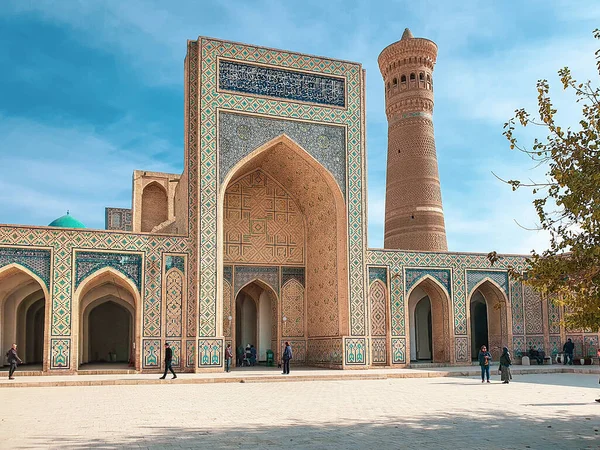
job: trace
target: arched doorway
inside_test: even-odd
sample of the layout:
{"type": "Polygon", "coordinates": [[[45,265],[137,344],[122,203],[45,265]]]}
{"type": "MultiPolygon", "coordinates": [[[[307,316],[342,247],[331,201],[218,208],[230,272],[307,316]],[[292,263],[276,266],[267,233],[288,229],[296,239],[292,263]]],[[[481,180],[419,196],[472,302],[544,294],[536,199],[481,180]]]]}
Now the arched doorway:
{"type": "Polygon", "coordinates": [[[452,359],[452,341],[450,324],[449,295],[439,282],[428,276],[418,283],[408,292],[410,343],[411,361],[431,361],[435,363],[450,363],[452,359]]]}
{"type": "Polygon", "coordinates": [[[481,345],[486,345],[495,360],[501,355],[502,347],[508,344],[512,339],[511,331],[508,325],[511,321],[507,297],[502,289],[495,283],[488,278],[485,278],[471,290],[469,311],[470,315],[471,353],[472,358],[476,358],[481,345]]]}
{"type": "Polygon", "coordinates": [[[471,298],[470,312],[471,314],[471,339],[472,359],[475,360],[478,358],[478,352],[484,344],[487,348],[489,346],[488,339],[488,329],[487,308],[485,299],[478,290],[476,291],[471,298]]]}
{"type": "Polygon", "coordinates": [[[78,287],[74,296],[74,317],[77,321],[73,327],[79,331],[79,337],[75,354],[81,369],[86,369],[86,364],[102,364],[107,369],[125,369],[129,366],[139,370],[140,364],[139,354],[140,350],[140,307],[140,295],[132,281],[119,272],[111,268],[104,268],[86,278],[78,287]]]}
{"type": "Polygon", "coordinates": [[[16,264],[11,264],[0,269],[0,345],[3,350],[0,367],[6,363],[5,352],[12,344],[16,342],[19,356],[27,365],[38,366],[40,370],[47,370],[47,362],[45,345],[46,317],[46,305],[48,293],[42,280],[26,268],[16,264]]]}
{"type": "MultiPolygon", "coordinates": [[[[294,360],[311,361],[312,349],[316,360],[324,360],[323,347],[335,349],[349,330],[347,220],[344,196],[335,178],[318,161],[284,134],[253,151],[236,165],[224,178],[221,187],[218,225],[220,238],[219,253],[220,262],[233,273],[233,278],[225,278],[221,270],[223,305],[220,309],[226,340],[236,329],[228,320],[237,301],[235,274],[242,265],[248,274],[253,266],[279,273],[277,283],[270,283],[282,291],[274,295],[279,313],[272,325],[276,331],[273,340],[291,340],[295,346],[294,360]],[[285,270],[297,271],[293,276],[299,282],[288,286],[291,293],[286,297],[284,289],[288,280],[283,275],[285,270]],[[288,317],[288,311],[292,311],[295,317],[288,317]],[[332,341],[328,347],[323,341],[332,341]],[[284,312],[288,321],[282,320],[284,312]],[[311,346],[312,337],[315,343],[311,346]]],[[[275,341],[272,350],[278,355],[280,343],[275,341]]],[[[338,357],[333,350],[325,359],[338,357]]],[[[264,344],[258,352],[263,354],[264,344]]]]}
{"type": "Polygon", "coordinates": [[[234,349],[241,348],[245,349],[247,345],[254,345],[256,349],[258,362],[265,361],[268,349],[277,354],[277,299],[271,288],[260,281],[256,280],[244,286],[238,293],[235,302],[235,322],[234,349]]]}

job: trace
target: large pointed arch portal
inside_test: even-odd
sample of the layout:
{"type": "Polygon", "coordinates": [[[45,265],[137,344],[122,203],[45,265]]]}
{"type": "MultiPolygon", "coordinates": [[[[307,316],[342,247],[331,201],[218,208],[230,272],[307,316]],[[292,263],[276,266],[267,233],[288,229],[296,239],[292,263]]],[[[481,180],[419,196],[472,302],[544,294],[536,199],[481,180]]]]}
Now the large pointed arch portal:
{"type": "MultiPolygon", "coordinates": [[[[277,279],[277,284],[278,310],[295,317],[277,317],[281,329],[286,330],[277,338],[294,341],[297,349],[310,362],[311,339],[338,339],[348,333],[348,273],[346,204],[338,183],[329,171],[298,144],[285,135],[281,135],[250,153],[231,169],[221,185],[219,208],[219,256],[221,267],[258,266],[275,269],[279,276],[295,271],[296,282],[288,286],[283,278],[277,279]]],[[[223,281],[223,270],[220,270],[221,292],[227,293],[221,312],[231,310],[230,280],[223,281]]],[[[227,328],[227,320],[219,320],[223,325],[227,328]]],[[[224,336],[233,334],[224,329],[224,336]]]]}

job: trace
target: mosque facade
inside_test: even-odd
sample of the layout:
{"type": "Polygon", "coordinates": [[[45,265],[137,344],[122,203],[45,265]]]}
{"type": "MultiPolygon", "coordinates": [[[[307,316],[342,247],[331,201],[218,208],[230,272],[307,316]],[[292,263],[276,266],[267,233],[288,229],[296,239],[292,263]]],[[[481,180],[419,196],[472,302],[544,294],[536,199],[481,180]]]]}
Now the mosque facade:
{"type": "Polygon", "coordinates": [[[524,268],[525,256],[503,255],[492,267],[484,254],[448,252],[433,130],[433,71],[438,47],[431,40],[416,38],[407,29],[401,40],[385,48],[378,59],[385,87],[389,131],[385,231],[385,249],[368,249],[365,123],[365,73],[360,64],[201,37],[188,43],[185,61],[185,130],[183,174],[134,171],[132,208],[106,208],[106,230],[89,229],[68,214],[45,227],[0,225],[0,345],[6,349],[15,341],[25,362],[40,364],[44,374],[80,373],[95,362],[125,363],[138,372],[160,372],[166,341],[173,347],[175,369],[186,372],[223,371],[224,346],[256,345],[260,361],[272,350],[278,360],[285,340],[294,348],[294,363],[343,369],[400,368],[421,361],[444,364],[469,364],[484,343],[497,355],[504,344],[518,356],[532,345],[555,355],[570,336],[582,352],[596,353],[599,334],[565,330],[560,324],[562,309],[508,276],[508,266],[524,268]]]}

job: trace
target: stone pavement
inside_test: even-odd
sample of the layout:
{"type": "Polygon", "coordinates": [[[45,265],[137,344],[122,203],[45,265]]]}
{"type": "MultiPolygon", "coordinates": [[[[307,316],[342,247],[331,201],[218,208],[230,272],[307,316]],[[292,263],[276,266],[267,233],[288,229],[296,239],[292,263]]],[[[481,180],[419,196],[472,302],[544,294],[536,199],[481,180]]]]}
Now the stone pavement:
{"type": "MultiPolygon", "coordinates": [[[[17,380],[7,380],[7,372],[0,372],[0,388],[29,387],[90,386],[115,385],[130,385],[163,384],[167,383],[190,384],[256,382],[285,382],[351,380],[369,380],[403,378],[420,378],[466,376],[474,376],[480,373],[479,366],[456,366],[397,369],[341,370],[333,370],[310,367],[292,367],[292,373],[288,376],[281,375],[280,369],[258,366],[234,369],[231,373],[220,372],[208,373],[180,373],[176,381],[166,380],[158,380],[160,374],[138,374],[134,372],[127,373],[107,370],[87,371],[83,374],[73,375],[35,375],[25,376],[27,372],[18,371],[15,375],[17,380]]],[[[600,374],[600,366],[564,366],[560,365],[526,366],[517,365],[512,368],[514,374],[565,373],[600,374]]]]}
{"type": "Polygon", "coordinates": [[[264,383],[227,383],[95,386],[85,387],[3,389],[0,393],[0,448],[14,449],[37,448],[85,449],[90,448],[177,448],[235,449],[240,448],[354,449],[389,449],[410,448],[433,449],[598,449],[600,445],[600,404],[592,401],[600,395],[597,374],[531,374],[526,376],[516,375],[510,385],[501,385],[496,374],[493,384],[482,384],[476,377],[457,377],[397,379],[278,382],[264,383]]]}

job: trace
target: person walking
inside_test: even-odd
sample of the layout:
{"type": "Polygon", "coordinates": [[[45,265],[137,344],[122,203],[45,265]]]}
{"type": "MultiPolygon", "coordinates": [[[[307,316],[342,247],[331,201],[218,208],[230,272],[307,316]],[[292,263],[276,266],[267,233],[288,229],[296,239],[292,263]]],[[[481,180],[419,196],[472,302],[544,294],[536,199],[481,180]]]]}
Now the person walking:
{"type": "Polygon", "coordinates": [[[511,356],[507,347],[503,347],[503,352],[499,360],[500,366],[501,380],[503,384],[509,384],[509,382],[512,378],[510,367],[512,364],[511,356]]]}
{"type": "Polygon", "coordinates": [[[563,363],[565,366],[566,364],[573,365],[573,361],[574,351],[575,346],[571,339],[572,338],[568,338],[566,343],[565,343],[563,347],[563,351],[565,355],[563,363]]]}
{"type": "Polygon", "coordinates": [[[13,376],[18,364],[22,364],[23,362],[19,357],[17,353],[17,344],[13,343],[11,348],[8,351],[6,355],[8,362],[10,366],[9,371],[9,380],[14,380],[13,376]]]}
{"type": "Polygon", "coordinates": [[[228,344],[225,351],[225,358],[226,368],[226,372],[230,372],[231,364],[233,355],[232,352],[231,344],[228,344]]]}
{"type": "Polygon", "coordinates": [[[177,377],[172,367],[173,352],[172,351],[168,342],[166,343],[165,344],[165,368],[163,376],[159,378],[161,379],[165,379],[168,371],[170,370],[170,371],[173,375],[172,379],[176,379],[177,377]]]}
{"type": "Polygon", "coordinates": [[[283,370],[282,374],[289,374],[290,372],[290,361],[292,358],[292,349],[288,341],[285,342],[285,347],[282,358],[283,362],[283,370]]]}
{"type": "Polygon", "coordinates": [[[487,377],[487,383],[490,383],[490,365],[492,358],[491,354],[487,350],[485,344],[481,349],[478,355],[478,359],[481,370],[481,379],[483,384],[487,377]]]}

